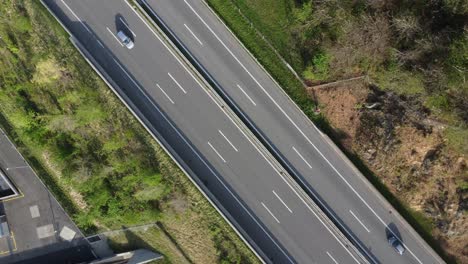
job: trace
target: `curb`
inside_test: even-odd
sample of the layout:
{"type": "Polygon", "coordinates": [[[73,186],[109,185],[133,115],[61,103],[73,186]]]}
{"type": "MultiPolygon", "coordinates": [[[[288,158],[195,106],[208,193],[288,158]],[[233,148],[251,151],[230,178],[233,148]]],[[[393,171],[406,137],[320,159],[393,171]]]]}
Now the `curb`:
{"type": "MultiPolygon", "coordinates": [[[[249,55],[256,62],[272,81],[276,84],[279,89],[286,97],[296,108],[301,114],[302,119],[304,120],[306,124],[312,125],[317,132],[325,138],[328,145],[337,152],[340,156],[356,173],[356,174],[372,192],[377,194],[377,196],[380,200],[384,201],[385,205],[390,207],[400,221],[413,235],[428,252],[437,259],[439,263],[445,263],[440,257],[414,229],[385,198],[372,184],[356,167],[349,159],[324,132],[321,131],[314,123],[291,98],[281,87],[279,84],[264,67],[250,51],[240,40],[237,36],[224,22],[205,0],[200,0],[210,11],[224,26],[249,55]]],[[[280,56],[280,61],[282,58],[280,56]]]]}
{"type": "MultiPolygon", "coordinates": [[[[303,199],[307,200],[308,204],[314,208],[314,213],[319,214],[322,221],[327,223],[327,227],[333,229],[334,234],[340,237],[347,247],[351,247],[353,252],[361,261],[366,262],[365,258],[356,247],[355,243],[352,243],[335,224],[323,211],[320,206],[318,206],[293,178],[288,171],[284,171],[283,167],[269,151],[266,151],[265,155],[276,165],[277,169],[283,177],[287,177],[286,179],[300,194],[303,199]]],[[[198,61],[177,37],[159,17],[144,0],[134,0],[145,6],[150,11],[153,16],[165,29],[163,33],[166,39],[171,37],[170,43],[177,42],[178,51],[184,54],[188,57],[187,59],[198,67],[198,68],[193,69],[195,66],[190,67],[196,72],[202,71],[201,75],[208,79],[207,87],[217,86],[217,83],[198,61]],[[210,82],[214,84],[210,86],[210,82]]],[[[218,88],[222,94],[220,95],[214,91],[219,96],[228,101],[228,105],[234,108],[236,113],[242,116],[243,119],[247,120],[246,125],[254,131],[254,134],[259,135],[263,141],[267,141],[265,139],[256,127],[249,120],[235,104],[222,90],[218,88]]],[[[260,143],[260,148],[265,149],[264,145],[260,143]]],[[[255,142],[259,139],[253,135],[255,142]]],[[[240,117],[236,115],[236,120],[240,117]]],[[[248,134],[253,134],[250,130],[248,134]]],[[[159,24],[157,28],[160,28],[159,24]]]]}

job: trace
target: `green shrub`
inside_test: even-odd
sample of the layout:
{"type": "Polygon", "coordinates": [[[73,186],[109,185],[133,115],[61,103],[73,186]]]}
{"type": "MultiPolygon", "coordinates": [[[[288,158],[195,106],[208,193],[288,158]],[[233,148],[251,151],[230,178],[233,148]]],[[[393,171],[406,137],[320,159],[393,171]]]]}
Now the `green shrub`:
{"type": "Polygon", "coordinates": [[[329,77],[329,65],[331,58],[331,57],[328,53],[324,52],[320,52],[315,55],[312,60],[312,65],[308,67],[307,68],[303,75],[304,78],[309,80],[320,81],[327,80],[329,77]]]}
{"type": "Polygon", "coordinates": [[[468,82],[467,78],[468,70],[468,31],[465,31],[461,38],[459,38],[453,41],[449,48],[449,55],[446,62],[446,69],[447,73],[450,77],[450,81],[455,84],[468,82]]]}
{"type": "Polygon", "coordinates": [[[433,96],[428,96],[425,102],[426,107],[427,107],[434,111],[449,111],[450,109],[450,104],[449,100],[446,95],[431,95],[433,96]]]}

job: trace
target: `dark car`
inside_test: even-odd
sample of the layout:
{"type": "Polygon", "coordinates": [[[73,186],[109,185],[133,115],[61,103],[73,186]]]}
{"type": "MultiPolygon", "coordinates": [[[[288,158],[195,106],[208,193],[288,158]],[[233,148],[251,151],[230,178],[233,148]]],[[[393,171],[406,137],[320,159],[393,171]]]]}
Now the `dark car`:
{"type": "Polygon", "coordinates": [[[401,255],[404,253],[405,249],[403,245],[402,244],[399,239],[398,239],[393,235],[391,235],[388,239],[389,244],[401,255]]]}

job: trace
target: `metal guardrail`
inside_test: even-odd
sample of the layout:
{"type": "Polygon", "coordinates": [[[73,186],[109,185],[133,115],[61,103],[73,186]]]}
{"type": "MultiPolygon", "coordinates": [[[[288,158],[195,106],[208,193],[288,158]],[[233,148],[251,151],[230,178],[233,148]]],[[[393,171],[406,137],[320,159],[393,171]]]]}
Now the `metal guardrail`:
{"type": "MultiPolygon", "coordinates": [[[[119,87],[110,77],[105,71],[94,59],[91,55],[75,36],[71,33],[46,4],[41,0],[41,2],[52,15],[67,32],[70,36],[70,40],[84,58],[99,76],[124,104],[150,134],[174,161],[184,173],[224,219],[257,256],[264,263],[269,260],[259,247],[233,218],[230,214],[221,204],[188,166],[156,130],[151,128],[148,121],[143,117],[129,99],[121,92],[119,87]]],[[[281,173],[294,186],[296,190],[300,192],[301,198],[306,199],[308,205],[311,206],[313,211],[326,225],[333,234],[339,237],[346,247],[351,249],[355,256],[364,263],[369,263],[352,244],[313,201],[309,197],[283,168],[277,162],[268,151],[264,150],[265,154],[273,163],[281,173]]],[[[180,52],[169,39],[147,14],[146,10],[142,9],[140,5],[135,5],[147,18],[174,50],[190,67],[193,71],[197,72],[190,63],[188,63],[185,57],[180,55],[180,52]]],[[[222,106],[226,103],[213,91],[210,91],[222,106]]],[[[234,120],[243,125],[244,125],[233,112],[232,114],[234,120]]],[[[201,79],[206,87],[210,87],[202,77],[201,79]]],[[[264,147],[260,142],[256,143],[263,149],[264,147]]],[[[250,135],[252,137],[257,141],[256,136],[250,135]]],[[[251,134],[249,129],[246,133],[251,134]]]]}
{"type": "MultiPolygon", "coordinates": [[[[337,225],[322,209],[304,190],[293,178],[289,173],[285,171],[271,153],[268,151],[268,157],[275,162],[273,163],[278,166],[278,170],[282,172],[283,176],[287,177],[288,181],[300,192],[303,198],[309,201],[315,212],[320,215],[320,219],[328,225],[332,229],[334,234],[342,239],[347,247],[351,248],[356,257],[364,263],[369,263],[366,257],[362,253],[362,248],[353,241],[355,239],[350,240],[342,231],[337,225]]],[[[145,0],[134,0],[142,5],[145,12],[149,12],[148,16],[155,20],[159,27],[161,27],[166,35],[177,45],[180,50],[187,58],[201,73],[208,81],[212,86],[217,87],[217,83],[185,46],[158,15],[152,9],[145,0]]],[[[248,120],[248,119],[229,97],[219,88],[216,89],[221,92],[221,96],[228,102],[230,106],[234,108],[236,113],[240,114],[243,120],[248,120]]],[[[254,130],[255,134],[260,134],[260,133],[253,125],[249,125],[254,130]]],[[[247,122],[247,125],[251,122],[247,122]]],[[[263,144],[261,148],[264,148],[263,144]]]]}
{"type": "Polygon", "coordinates": [[[221,216],[252,251],[262,263],[266,263],[265,260],[268,260],[265,253],[260,250],[260,248],[236,222],[230,214],[204,185],[198,178],[172,148],[156,130],[152,130],[146,123],[150,123],[146,119],[140,118],[135,109],[138,109],[124,95],[119,93],[119,89],[120,89],[92,57],[89,53],[74,35],[67,28],[46,4],[41,0],[42,4],[70,36],[70,40],[86,61],[127,108],[132,114],[172,159],[184,173],[187,177],[202,194],[221,216]]]}

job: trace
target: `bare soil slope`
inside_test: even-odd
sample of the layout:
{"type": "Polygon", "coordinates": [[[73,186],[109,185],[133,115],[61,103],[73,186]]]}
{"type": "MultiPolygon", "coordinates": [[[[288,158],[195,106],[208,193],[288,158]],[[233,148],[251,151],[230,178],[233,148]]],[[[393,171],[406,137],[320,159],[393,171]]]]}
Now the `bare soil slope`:
{"type": "Polygon", "coordinates": [[[468,189],[464,187],[468,178],[466,155],[454,151],[447,145],[443,135],[448,126],[432,119],[428,110],[424,108],[418,100],[381,91],[361,80],[333,86],[318,86],[308,90],[321,104],[321,110],[333,127],[335,135],[349,152],[357,154],[401,202],[430,220],[426,227],[440,243],[444,250],[455,257],[460,263],[468,263],[468,189]]]}

